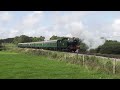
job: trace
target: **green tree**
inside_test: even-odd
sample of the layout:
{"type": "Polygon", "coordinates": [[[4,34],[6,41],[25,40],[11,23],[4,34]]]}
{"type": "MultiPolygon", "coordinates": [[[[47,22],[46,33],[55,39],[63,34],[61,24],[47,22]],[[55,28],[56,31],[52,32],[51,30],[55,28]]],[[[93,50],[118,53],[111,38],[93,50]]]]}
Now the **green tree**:
{"type": "Polygon", "coordinates": [[[18,36],[15,37],[13,41],[15,44],[28,42],[31,42],[33,40],[31,38],[25,35],[21,35],[20,37],[18,36]]]}
{"type": "Polygon", "coordinates": [[[40,40],[39,38],[35,37],[30,37],[32,38],[32,42],[36,42],[40,40]]]}
{"type": "Polygon", "coordinates": [[[80,52],[86,52],[88,48],[88,46],[84,43],[81,41],[80,46],[80,52]]]}
{"type": "Polygon", "coordinates": [[[14,44],[18,44],[20,41],[19,42],[19,38],[20,37],[16,36],[13,41],[14,44]]]}
{"type": "Polygon", "coordinates": [[[45,37],[43,36],[39,36],[41,37],[30,37],[32,38],[32,42],[44,41],[45,39],[45,37]]]}
{"type": "Polygon", "coordinates": [[[108,54],[120,54],[120,42],[117,41],[107,40],[106,41],[103,45],[100,46],[96,49],[97,53],[108,54]]]}
{"type": "Polygon", "coordinates": [[[31,38],[25,35],[21,35],[19,39],[19,42],[23,43],[27,42],[31,42],[32,41],[31,38]]]}
{"type": "Polygon", "coordinates": [[[45,39],[45,37],[44,36],[40,36],[40,41],[44,41],[45,39]]]}
{"type": "Polygon", "coordinates": [[[52,40],[56,40],[61,38],[59,37],[54,35],[49,39],[52,40]]]}

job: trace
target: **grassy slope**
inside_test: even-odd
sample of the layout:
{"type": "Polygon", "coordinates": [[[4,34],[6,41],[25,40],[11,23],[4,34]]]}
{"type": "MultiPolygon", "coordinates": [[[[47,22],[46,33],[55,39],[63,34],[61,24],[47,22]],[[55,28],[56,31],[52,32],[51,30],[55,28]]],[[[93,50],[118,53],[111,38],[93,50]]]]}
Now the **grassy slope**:
{"type": "Polygon", "coordinates": [[[96,78],[114,78],[115,76],[104,74],[93,71],[89,71],[86,69],[77,65],[68,64],[64,62],[61,62],[56,60],[52,60],[42,56],[33,56],[20,54],[14,53],[4,52],[0,52],[0,79],[6,79],[4,78],[12,79],[16,79],[14,78],[21,79],[37,79],[42,78],[47,79],[51,79],[55,78],[60,79],[68,78],[69,79],[73,78],[75,79],[80,78],[84,79],[91,78],[89,79],[96,78]]]}

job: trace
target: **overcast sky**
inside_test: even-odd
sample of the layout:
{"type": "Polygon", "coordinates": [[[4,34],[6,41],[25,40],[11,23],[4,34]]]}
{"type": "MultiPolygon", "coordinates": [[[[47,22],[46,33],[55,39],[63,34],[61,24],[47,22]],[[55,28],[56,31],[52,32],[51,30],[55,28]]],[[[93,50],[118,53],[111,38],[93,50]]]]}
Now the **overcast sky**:
{"type": "Polygon", "coordinates": [[[94,43],[98,43],[97,41],[101,40],[100,37],[105,37],[110,39],[119,40],[120,42],[120,12],[118,11],[1,11],[0,14],[0,39],[13,37],[21,35],[36,36],[45,36],[47,40],[48,39],[53,35],[63,36],[67,36],[74,37],[72,36],[78,37],[84,39],[85,42],[93,41],[94,43]]]}

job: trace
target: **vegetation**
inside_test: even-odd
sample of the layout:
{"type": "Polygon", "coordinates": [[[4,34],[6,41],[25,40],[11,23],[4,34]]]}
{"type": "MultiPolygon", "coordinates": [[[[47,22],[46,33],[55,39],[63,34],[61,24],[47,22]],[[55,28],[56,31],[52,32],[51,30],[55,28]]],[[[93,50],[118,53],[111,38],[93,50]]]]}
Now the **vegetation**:
{"type": "Polygon", "coordinates": [[[0,39],[0,43],[13,43],[14,38],[7,38],[5,39],[0,39]]]}
{"type": "Polygon", "coordinates": [[[2,49],[2,43],[0,43],[0,52],[2,49]]]}
{"type": "Polygon", "coordinates": [[[88,49],[88,46],[86,44],[81,41],[80,44],[80,52],[82,53],[86,53],[88,49]]]}
{"type": "Polygon", "coordinates": [[[30,55],[7,52],[2,52],[4,51],[0,52],[0,67],[1,65],[0,72],[0,78],[3,79],[43,79],[41,78],[46,79],[76,79],[78,78],[87,79],[91,78],[90,79],[94,78],[92,79],[111,78],[120,78],[120,76],[114,75],[109,75],[104,73],[100,73],[93,70],[91,71],[81,66],[68,63],[64,62],[66,61],[61,61],[61,62],[56,59],[52,59],[42,56],[30,55]]]}
{"type": "Polygon", "coordinates": [[[45,40],[45,37],[41,36],[39,37],[32,37],[32,42],[43,41],[45,40]]]}
{"type": "Polygon", "coordinates": [[[44,41],[45,37],[42,36],[38,37],[30,37],[23,35],[22,34],[19,38],[18,36],[14,38],[13,43],[17,44],[20,43],[31,42],[44,41]]]}
{"type": "Polygon", "coordinates": [[[60,39],[62,38],[54,35],[49,39],[51,40],[55,40],[60,39]]]}
{"type": "Polygon", "coordinates": [[[117,41],[107,40],[106,41],[104,44],[93,50],[91,50],[91,52],[105,54],[120,54],[120,42],[117,41]]]}
{"type": "Polygon", "coordinates": [[[20,35],[22,36],[17,36],[13,38],[2,39],[1,38],[0,43],[12,43],[16,44],[20,43],[31,42],[44,41],[45,37],[42,36],[38,37],[31,37],[24,35],[20,35]]]}
{"type": "Polygon", "coordinates": [[[12,43],[3,43],[3,47],[4,45],[3,50],[6,51],[10,51],[17,50],[17,45],[16,45],[12,43]]]}

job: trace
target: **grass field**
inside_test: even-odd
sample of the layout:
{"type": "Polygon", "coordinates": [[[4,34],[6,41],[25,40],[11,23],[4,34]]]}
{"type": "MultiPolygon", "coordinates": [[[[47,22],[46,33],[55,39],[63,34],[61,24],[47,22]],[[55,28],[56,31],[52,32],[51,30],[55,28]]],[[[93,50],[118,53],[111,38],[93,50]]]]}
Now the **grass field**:
{"type": "Polygon", "coordinates": [[[7,52],[8,51],[1,51],[0,54],[0,79],[90,79],[111,78],[120,78],[120,76],[110,75],[103,73],[99,73],[95,71],[89,71],[86,69],[78,65],[75,65],[67,63],[63,61],[53,60],[47,57],[41,56],[30,55],[7,52]]]}

